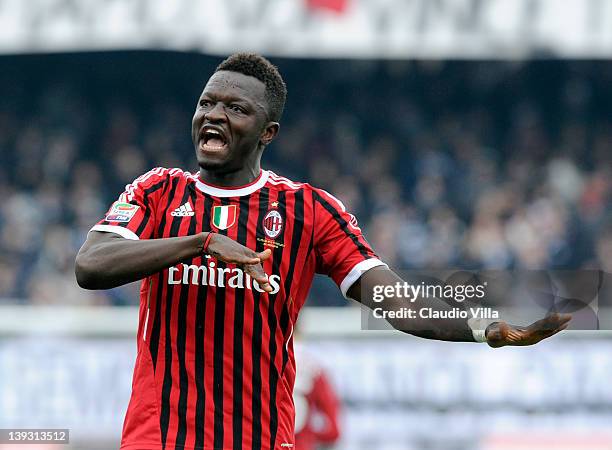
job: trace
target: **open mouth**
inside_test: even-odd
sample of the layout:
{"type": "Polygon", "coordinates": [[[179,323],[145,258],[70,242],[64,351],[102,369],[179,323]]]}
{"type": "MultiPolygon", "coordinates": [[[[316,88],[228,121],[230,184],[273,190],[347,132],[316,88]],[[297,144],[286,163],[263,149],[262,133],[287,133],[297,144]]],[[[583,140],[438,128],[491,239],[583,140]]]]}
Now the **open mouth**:
{"type": "Polygon", "coordinates": [[[202,149],[206,151],[218,151],[223,149],[227,147],[227,140],[224,134],[219,130],[212,128],[206,127],[201,131],[200,136],[200,141],[202,149]]]}

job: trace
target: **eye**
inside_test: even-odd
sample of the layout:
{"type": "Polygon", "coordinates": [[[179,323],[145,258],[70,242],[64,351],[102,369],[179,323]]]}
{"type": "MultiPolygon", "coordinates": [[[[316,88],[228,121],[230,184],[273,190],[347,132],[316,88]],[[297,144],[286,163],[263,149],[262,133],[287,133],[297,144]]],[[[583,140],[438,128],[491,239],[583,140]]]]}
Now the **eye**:
{"type": "Polygon", "coordinates": [[[211,106],[212,103],[209,100],[203,99],[202,98],[199,102],[199,107],[203,108],[207,108],[211,106]]]}
{"type": "Polygon", "coordinates": [[[232,104],[231,106],[230,104],[230,109],[235,112],[240,113],[246,113],[246,110],[242,107],[236,104],[232,104]]]}

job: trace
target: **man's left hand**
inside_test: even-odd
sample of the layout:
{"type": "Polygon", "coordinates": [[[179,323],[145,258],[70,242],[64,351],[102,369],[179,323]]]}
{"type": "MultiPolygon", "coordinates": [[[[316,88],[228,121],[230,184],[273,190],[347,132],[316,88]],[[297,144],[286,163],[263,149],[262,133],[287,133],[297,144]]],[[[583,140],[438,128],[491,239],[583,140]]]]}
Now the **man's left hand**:
{"type": "Polygon", "coordinates": [[[533,345],[567,328],[568,324],[571,319],[571,315],[565,314],[553,313],[527,327],[520,327],[509,324],[505,322],[495,322],[489,325],[486,330],[486,334],[487,342],[490,346],[495,348],[509,345],[512,346],[522,346],[533,345]]]}

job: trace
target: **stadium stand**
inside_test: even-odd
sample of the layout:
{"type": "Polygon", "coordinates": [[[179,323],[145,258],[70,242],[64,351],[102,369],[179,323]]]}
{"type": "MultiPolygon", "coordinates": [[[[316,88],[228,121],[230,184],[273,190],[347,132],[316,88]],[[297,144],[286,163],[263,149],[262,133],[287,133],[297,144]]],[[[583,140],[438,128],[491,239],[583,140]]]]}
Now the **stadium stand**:
{"type": "MultiPolygon", "coordinates": [[[[606,110],[612,102],[612,71],[609,63],[582,61],[478,62],[280,60],[276,60],[286,79],[290,95],[279,138],[264,154],[265,166],[291,178],[306,181],[335,193],[356,216],[379,255],[393,266],[405,268],[600,268],[612,272],[612,122],[606,110]]],[[[7,88],[0,108],[0,271],[0,302],[127,305],[137,301],[137,286],[132,285],[106,292],[85,292],[74,284],[73,259],[89,228],[97,221],[127,182],[154,166],[180,167],[196,171],[189,129],[194,105],[205,78],[219,59],[199,55],[152,52],[121,52],[1,57],[0,83],[7,88]]],[[[336,288],[327,281],[316,282],[310,301],[318,306],[347,304],[336,288]]]]}

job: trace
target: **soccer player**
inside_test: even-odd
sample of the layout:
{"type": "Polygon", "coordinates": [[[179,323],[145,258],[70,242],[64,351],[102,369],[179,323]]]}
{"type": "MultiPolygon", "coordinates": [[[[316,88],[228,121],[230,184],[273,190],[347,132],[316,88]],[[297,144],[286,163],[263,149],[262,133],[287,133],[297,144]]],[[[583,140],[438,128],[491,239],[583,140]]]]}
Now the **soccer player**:
{"type": "MultiPolygon", "coordinates": [[[[316,273],[329,274],[345,296],[373,307],[370,285],[392,286],[402,280],[379,259],[361,233],[355,218],[346,211],[341,202],[324,190],[290,180],[260,167],[261,154],[277,134],[286,96],[286,86],[274,65],[259,55],[235,54],[221,63],[206,84],[196,106],[191,132],[200,172],[191,173],[178,169],[155,168],[132,182],[89,234],[77,257],[75,271],[79,285],[89,289],[106,289],[142,279],[137,352],[131,397],[124,424],[121,446],[122,450],[165,449],[248,450],[290,449],[294,448],[294,407],[291,395],[296,374],[291,331],[316,273]]],[[[428,338],[456,341],[486,341],[492,346],[533,344],[563,329],[570,317],[554,314],[524,329],[499,321],[473,331],[464,319],[388,319],[395,328],[428,338]]],[[[403,301],[388,300],[386,309],[399,308],[403,301]]]]}
{"type": "Polygon", "coordinates": [[[295,448],[301,450],[314,450],[323,446],[331,446],[340,438],[340,430],[339,426],[341,405],[333,386],[325,370],[318,361],[298,344],[295,347],[297,364],[298,368],[294,386],[294,400],[296,417],[295,422],[295,448]]]}

